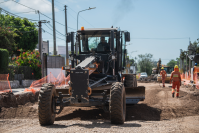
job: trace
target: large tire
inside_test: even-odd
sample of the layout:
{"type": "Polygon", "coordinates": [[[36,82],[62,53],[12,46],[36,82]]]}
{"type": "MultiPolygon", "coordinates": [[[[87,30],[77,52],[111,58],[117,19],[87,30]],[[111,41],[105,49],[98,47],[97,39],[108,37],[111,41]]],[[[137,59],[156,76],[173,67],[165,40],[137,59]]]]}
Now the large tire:
{"type": "Polygon", "coordinates": [[[129,74],[131,75],[125,75],[125,79],[124,84],[125,87],[133,87],[134,85],[134,81],[133,83],[134,79],[133,78],[133,74],[129,74]]]}
{"type": "Polygon", "coordinates": [[[113,83],[111,88],[110,95],[110,101],[109,106],[111,123],[116,124],[123,124],[125,120],[126,116],[126,96],[125,89],[123,83],[119,82],[115,82],[117,83],[113,83]]]}
{"type": "Polygon", "coordinates": [[[41,125],[52,125],[54,123],[55,119],[55,114],[53,112],[53,97],[56,96],[56,92],[55,87],[53,84],[47,83],[48,84],[43,84],[42,88],[40,89],[39,98],[38,111],[39,121],[41,125]]]}

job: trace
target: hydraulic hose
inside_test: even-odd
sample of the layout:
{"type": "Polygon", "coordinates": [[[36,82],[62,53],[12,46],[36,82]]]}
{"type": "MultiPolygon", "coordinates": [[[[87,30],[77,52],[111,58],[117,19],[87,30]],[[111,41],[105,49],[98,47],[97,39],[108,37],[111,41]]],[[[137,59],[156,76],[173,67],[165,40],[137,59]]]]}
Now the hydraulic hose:
{"type": "Polygon", "coordinates": [[[107,63],[107,67],[106,74],[108,73],[109,67],[109,60],[107,63]]]}

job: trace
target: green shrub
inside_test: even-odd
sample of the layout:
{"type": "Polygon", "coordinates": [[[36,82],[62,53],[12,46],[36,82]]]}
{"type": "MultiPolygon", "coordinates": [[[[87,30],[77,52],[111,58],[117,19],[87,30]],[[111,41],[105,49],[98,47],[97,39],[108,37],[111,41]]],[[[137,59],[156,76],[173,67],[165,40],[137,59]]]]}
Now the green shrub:
{"type": "Polygon", "coordinates": [[[6,73],[7,71],[9,60],[9,53],[7,49],[1,49],[0,47],[0,73],[6,73]]]}
{"type": "Polygon", "coordinates": [[[15,57],[12,58],[13,65],[18,66],[27,66],[31,67],[34,72],[33,74],[36,79],[40,79],[41,77],[41,67],[40,56],[39,52],[34,50],[32,51],[29,50],[24,52],[23,51],[21,48],[20,50],[17,50],[21,52],[19,56],[15,57]]]}

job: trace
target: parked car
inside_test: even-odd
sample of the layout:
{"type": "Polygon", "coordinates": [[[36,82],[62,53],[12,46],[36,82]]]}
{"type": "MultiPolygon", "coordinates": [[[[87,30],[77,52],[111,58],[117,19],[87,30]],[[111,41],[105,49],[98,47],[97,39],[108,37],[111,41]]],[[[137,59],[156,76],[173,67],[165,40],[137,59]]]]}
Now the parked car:
{"type": "Polygon", "coordinates": [[[140,75],[140,79],[145,78],[149,77],[148,76],[146,72],[142,72],[140,75]]]}

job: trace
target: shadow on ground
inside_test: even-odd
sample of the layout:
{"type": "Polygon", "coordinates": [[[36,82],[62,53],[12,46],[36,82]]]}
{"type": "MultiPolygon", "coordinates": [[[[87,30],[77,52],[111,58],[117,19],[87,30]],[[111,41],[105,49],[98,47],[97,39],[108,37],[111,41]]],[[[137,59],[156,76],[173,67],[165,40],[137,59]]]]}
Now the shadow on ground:
{"type": "MultiPolygon", "coordinates": [[[[127,106],[126,113],[127,114],[126,121],[138,120],[151,121],[159,121],[160,119],[161,110],[159,109],[148,106],[145,104],[137,104],[135,105],[127,106]]],[[[98,108],[92,109],[92,108],[89,110],[84,110],[78,109],[72,112],[65,115],[61,115],[57,116],[55,120],[57,121],[68,120],[110,120],[110,115],[109,113],[105,113],[102,109],[96,109],[98,108]]]]}
{"type": "Polygon", "coordinates": [[[127,106],[127,111],[126,123],[125,123],[121,125],[117,125],[111,124],[110,119],[110,115],[109,113],[105,113],[102,109],[93,108],[95,109],[86,110],[78,109],[72,112],[65,115],[61,115],[57,117],[54,125],[52,126],[46,126],[44,127],[51,128],[64,128],[72,126],[78,126],[88,128],[95,128],[93,127],[102,128],[120,128],[118,129],[125,127],[141,127],[141,125],[134,122],[134,120],[138,120],[142,122],[149,121],[159,121],[160,119],[161,110],[157,109],[158,108],[153,108],[144,104],[139,104],[135,105],[127,106]],[[90,121],[89,124],[81,124],[81,122],[75,123],[77,124],[64,125],[60,125],[56,123],[56,121],[64,121],[67,120],[79,120],[90,121]]]}
{"type": "Polygon", "coordinates": [[[131,123],[127,123],[115,125],[110,123],[110,122],[97,120],[97,121],[95,120],[91,123],[87,124],[83,124],[79,123],[67,125],[57,124],[52,125],[48,126],[44,126],[44,127],[49,128],[64,128],[76,126],[87,128],[109,128],[113,127],[111,128],[116,128],[120,129],[124,127],[141,127],[141,124],[131,123]]]}

